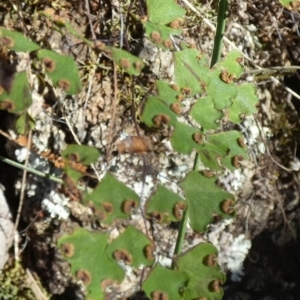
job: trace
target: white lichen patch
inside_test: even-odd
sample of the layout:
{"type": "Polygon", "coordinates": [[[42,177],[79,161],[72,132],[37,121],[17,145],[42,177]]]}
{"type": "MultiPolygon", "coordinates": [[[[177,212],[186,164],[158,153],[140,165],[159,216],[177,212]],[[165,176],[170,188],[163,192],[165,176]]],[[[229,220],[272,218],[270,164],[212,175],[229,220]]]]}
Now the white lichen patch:
{"type": "Polygon", "coordinates": [[[247,179],[248,178],[244,175],[242,170],[241,169],[237,169],[233,171],[226,170],[223,175],[219,177],[219,182],[223,184],[223,185],[227,191],[234,194],[235,193],[241,189],[244,185],[244,184],[247,179]]]}
{"type": "Polygon", "coordinates": [[[27,157],[29,154],[29,152],[27,148],[23,147],[24,148],[16,149],[15,152],[15,156],[18,162],[24,162],[27,157]]]}
{"type": "Polygon", "coordinates": [[[157,262],[158,262],[163,266],[170,268],[172,264],[172,259],[168,257],[160,255],[158,255],[157,258],[157,262]]]}
{"type": "Polygon", "coordinates": [[[206,235],[207,240],[213,244],[217,248],[218,252],[218,261],[223,270],[231,272],[231,279],[234,281],[240,281],[242,276],[244,275],[243,270],[243,263],[251,247],[251,239],[246,238],[245,234],[241,234],[236,237],[232,234],[224,230],[229,224],[233,222],[233,218],[229,220],[225,220],[218,225],[210,226],[210,231],[206,235]]]}
{"type": "MultiPolygon", "coordinates": [[[[40,206],[47,212],[48,212],[51,218],[68,219],[70,213],[68,207],[69,199],[62,194],[55,192],[57,185],[56,183],[46,180],[42,177],[37,176],[29,173],[27,176],[26,187],[26,194],[32,203],[33,199],[38,202],[41,201],[40,206]]],[[[54,174],[59,175],[60,171],[56,169],[52,170],[49,162],[39,156],[35,153],[28,152],[27,148],[20,148],[15,151],[15,154],[18,161],[21,162],[25,161],[26,157],[29,156],[28,163],[28,167],[41,172],[45,174],[54,174]]],[[[22,183],[19,179],[16,184],[16,189],[21,190],[22,183]]]]}
{"type": "Polygon", "coordinates": [[[41,157],[37,154],[33,152],[29,152],[27,148],[23,147],[24,148],[16,149],[15,151],[15,155],[18,162],[24,162],[27,156],[29,156],[28,162],[28,166],[35,170],[36,170],[46,173],[44,174],[48,174],[50,171],[50,166],[49,162],[45,159],[41,157]]]}
{"type": "Polygon", "coordinates": [[[42,208],[47,211],[50,215],[51,218],[66,219],[64,220],[68,219],[70,213],[68,208],[66,207],[67,203],[68,205],[69,199],[64,196],[64,195],[51,191],[47,198],[43,199],[42,202],[42,208]]]}
{"type": "Polygon", "coordinates": [[[295,157],[290,163],[290,169],[292,169],[294,171],[299,171],[300,169],[300,161],[299,159],[295,157]]]}
{"type": "Polygon", "coordinates": [[[244,134],[246,142],[249,148],[257,154],[264,154],[265,152],[265,145],[264,140],[270,138],[272,135],[271,131],[269,127],[263,126],[257,121],[253,115],[249,116],[247,116],[243,121],[241,126],[240,124],[241,132],[244,134]]]}
{"type": "Polygon", "coordinates": [[[242,234],[235,238],[234,239],[232,235],[227,237],[226,238],[224,233],[224,238],[225,240],[223,246],[222,244],[222,249],[219,254],[219,260],[221,265],[226,265],[227,269],[231,271],[231,279],[234,281],[240,281],[242,276],[244,275],[243,268],[243,263],[245,259],[248,254],[251,247],[251,241],[246,238],[244,234],[242,234]]]}

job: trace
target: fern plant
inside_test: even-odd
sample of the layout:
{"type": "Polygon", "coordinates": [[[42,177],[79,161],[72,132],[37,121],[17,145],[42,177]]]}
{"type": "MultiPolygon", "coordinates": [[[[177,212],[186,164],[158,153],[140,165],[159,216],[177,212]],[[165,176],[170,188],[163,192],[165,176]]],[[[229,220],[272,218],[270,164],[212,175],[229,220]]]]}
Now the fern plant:
{"type": "MultiPolygon", "coordinates": [[[[181,221],[186,224],[188,219],[193,229],[198,232],[204,232],[215,216],[230,218],[234,216],[234,197],[216,185],[217,173],[225,168],[232,170],[239,167],[242,160],[247,159],[247,154],[241,133],[236,131],[223,131],[221,125],[224,120],[239,123],[246,116],[256,112],[255,106],[258,102],[253,84],[237,83],[243,71],[243,58],[239,52],[232,52],[211,68],[206,55],[182,43],[182,50],[174,53],[174,82],[156,81],[157,94],[146,99],[140,118],[148,127],[169,127],[172,132],[171,141],[174,150],[180,153],[189,154],[196,150],[203,166],[201,171],[196,169],[188,173],[180,185],[184,199],[162,185],[158,185],[156,191],[142,208],[149,219],[164,223],[181,221]],[[192,107],[183,114],[183,101],[187,97],[196,99],[192,107]]],[[[223,294],[220,285],[226,280],[217,263],[217,252],[213,245],[204,242],[181,254],[180,246],[177,248],[172,267],[166,267],[155,261],[155,243],[136,228],[129,226],[113,242],[103,233],[92,233],[82,229],[76,230],[73,234],[64,236],[59,240],[58,245],[62,250],[72,267],[72,273],[86,284],[89,299],[104,299],[108,286],[116,282],[120,283],[124,279],[125,273],[119,262],[137,269],[141,265],[152,268],[142,286],[149,299],[221,299],[223,294]],[[90,262],[83,265],[83,261],[90,262]]],[[[90,206],[103,224],[110,225],[117,218],[130,218],[130,213],[140,206],[140,197],[108,173],[92,193],[85,196],[83,202],[90,206]]],[[[149,39],[163,49],[173,49],[173,44],[170,34],[180,34],[180,27],[183,23],[184,10],[171,1],[156,1],[147,1],[148,16],[141,20],[149,39]]],[[[130,67],[133,63],[128,59],[125,64],[130,67]]]]}
{"type": "MultiPolygon", "coordinates": [[[[155,191],[141,209],[150,221],[156,220],[161,223],[182,222],[172,266],[166,267],[156,261],[156,243],[135,226],[130,225],[112,241],[107,233],[90,231],[80,228],[58,240],[57,245],[70,265],[72,274],[85,285],[88,299],[106,299],[110,287],[121,283],[125,278],[125,266],[129,266],[136,271],[141,265],[151,270],[141,286],[149,299],[186,299],[221,299],[223,295],[221,285],[226,279],[217,262],[217,249],[209,243],[202,243],[182,253],[181,246],[188,220],[194,232],[205,232],[207,227],[216,218],[233,218],[235,198],[216,184],[218,173],[226,169],[233,170],[240,167],[241,161],[248,158],[242,134],[235,130],[224,131],[222,127],[223,122],[240,123],[245,116],[255,113],[258,101],[253,84],[238,82],[244,71],[242,55],[236,51],[231,52],[218,62],[220,50],[214,52],[213,64],[209,62],[209,57],[184,43],[180,44],[177,52],[171,37],[180,34],[184,19],[185,11],[172,0],[147,0],[147,17],[132,16],[143,25],[147,37],[158,47],[164,50],[173,51],[174,67],[174,76],[172,84],[167,81],[156,80],[156,95],[148,95],[139,117],[149,128],[168,128],[171,133],[171,143],[174,151],[187,155],[197,152],[195,168],[189,172],[180,184],[184,196],[181,197],[162,185],[158,185],[155,191]],[[187,98],[193,98],[193,105],[186,111],[183,104],[187,98]]],[[[140,208],[141,203],[140,196],[108,172],[91,192],[83,195],[82,203],[90,207],[97,219],[107,227],[118,220],[130,220],[132,212],[140,208]]],[[[81,85],[76,65],[71,58],[62,56],[50,50],[42,49],[21,34],[0,28],[0,43],[9,49],[31,53],[42,63],[45,73],[56,87],[64,89],[67,94],[75,94],[79,92],[81,85]]],[[[31,102],[29,86],[25,71],[12,78],[9,88],[4,87],[0,96],[1,108],[14,112],[25,112],[31,102]],[[27,95],[25,107],[21,101],[20,90],[27,95]]],[[[93,147],[70,145],[62,154],[66,162],[64,171],[69,179],[76,185],[82,174],[72,168],[72,161],[85,165],[89,165],[98,160],[99,154],[93,147]]],[[[123,50],[100,43],[94,43],[80,36],[85,43],[96,51],[103,51],[113,59],[124,71],[133,76],[141,74],[144,64],[139,58],[123,50]]],[[[64,27],[72,34],[77,35],[68,22],[56,18],[50,13],[45,13],[49,20],[64,27]]],[[[227,1],[220,1],[220,15],[224,15],[227,1]]],[[[24,132],[24,127],[20,126],[20,132],[24,132]]]]}

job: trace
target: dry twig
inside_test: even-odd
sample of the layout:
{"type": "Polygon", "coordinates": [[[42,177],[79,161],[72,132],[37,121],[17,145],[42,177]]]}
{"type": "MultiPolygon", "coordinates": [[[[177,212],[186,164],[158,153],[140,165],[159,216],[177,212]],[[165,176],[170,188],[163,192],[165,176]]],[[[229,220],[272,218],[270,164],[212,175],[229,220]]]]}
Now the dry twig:
{"type": "MultiPolygon", "coordinates": [[[[20,220],[22,210],[24,201],[26,184],[27,172],[26,168],[25,170],[24,168],[23,172],[21,189],[20,194],[20,200],[15,223],[14,227],[15,237],[14,247],[15,259],[18,260],[19,252],[18,244],[19,242],[19,234],[17,230],[20,220]]],[[[32,136],[32,131],[29,131],[27,147],[27,152],[25,161],[24,166],[28,167],[31,144],[32,136]]]]}

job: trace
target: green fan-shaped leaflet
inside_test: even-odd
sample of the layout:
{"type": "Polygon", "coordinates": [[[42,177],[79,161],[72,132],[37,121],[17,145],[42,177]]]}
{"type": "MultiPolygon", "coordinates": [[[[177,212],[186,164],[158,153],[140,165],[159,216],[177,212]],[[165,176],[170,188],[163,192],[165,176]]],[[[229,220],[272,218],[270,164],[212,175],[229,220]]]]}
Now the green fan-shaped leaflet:
{"type": "MultiPolygon", "coordinates": [[[[246,149],[239,146],[238,139],[242,137],[242,135],[236,131],[231,131],[214,134],[204,134],[198,129],[186,124],[179,122],[177,118],[179,116],[171,109],[175,102],[180,106],[178,98],[181,94],[180,92],[175,90],[166,83],[158,80],[157,85],[158,95],[149,97],[144,105],[141,118],[146,125],[150,127],[154,125],[156,117],[160,115],[165,115],[168,119],[168,125],[173,127],[171,142],[174,150],[180,153],[189,154],[195,149],[200,155],[203,164],[207,167],[214,170],[221,170],[225,166],[230,169],[235,169],[232,161],[235,155],[241,155],[245,159],[247,158],[246,149]],[[203,135],[203,142],[197,143],[194,138],[195,134],[203,135]]],[[[192,115],[195,116],[195,120],[197,121],[201,120],[201,115],[205,116],[207,121],[211,115],[212,119],[206,122],[214,122],[217,124],[215,116],[220,116],[220,111],[215,110],[215,114],[212,113],[213,109],[213,104],[207,104],[208,111],[203,110],[200,112],[196,109],[192,108],[192,115]]],[[[200,98],[196,104],[201,102],[200,98]]],[[[212,99],[207,97],[208,101],[212,99]]]]}
{"type": "Polygon", "coordinates": [[[183,299],[188,300],[194,299],[198,299],[217,300],[222,299],[223,294],[223,290],[219,287],[219,291],[213,291],[213,283],[216,283],[215,288],[216,289],[218,285],[224,283],[226,277],[221,271],[220,267],[216,263],[212,261],[213,266],[209,266],[206,262],[209,256],[214,256],[216,259],[217,253],[216,248],[212,245],[207,243],[203,243],[196,246],[187,252],[182,254],[175,258],[176,269],[181,272],[186,274],[189,279],[188,284],[183,294],[183,299]]]}
{"type": "Polygon", "coordinates": [[[12,50],[22,52],[31,52],[39,49],[40,47],[39,45],[31,41],[21,33],[14,31],[8,30],[2,27],[0,27],[0,45],[12,50]]]}
{"type": "Polygon", "coordinates": [[[85,145],[72,144],[68,145],[66,149],[61,152],[62,156],[66,159],[72,160],[78,163],[80,163],[87,166],[97,161],[100,155],[99,151],[94,147],[92,147],[85,145]]]}
{"type": "Polygon", "coordinates": [[[193,96],[202,92],[203,88],[205,88],[210,82],[208,61],[207,57],[195,49],[186,49],[188,50],[179,51],[174,54],[174,77],[176,85],[181,89],[190,89],[190,92],[188,96],[193,96]]]}
{"type": "Polygon", "coordinates": [[[179,35],[181,32],[181,30],[171,28],[166,26],[162,24],[155,24],[148,21],[147,21],[143,23],[143,25],[145,29],[146,36],[148,36],[151,41],[159,47],[163,49],[172,49],[173,47],[173,42],[170,37],[170,35],[179,35]]]}
{"type": "Polygon", "coordinates": [[[174,20],[183,18],[186,10],[183,9],[172,0],[147,0],[147,12],[148,20],[143,22],[143,26],[145,27],[146,36],[151,40],[158,46],[164,49],[173,48],[173,43],[169,35],[177,35],[181,33],[181,30],[174,28],[169,27],[164,25],[171,23],[174,20]]]}
{"type": "Polygon", "coordinates": [[[157,82],[156,80],[156,86],[158,94],[163,100],[164,98],[164,102],[169,105],[173,104],[175,100],[173,99],[177,99],[178,96],[182,94],[179,92],[177,87],[173,86],[173,87],[168,83],[167,82],[158,80],[157,82]]]}
{"type": "Polygon", "coordinates": [[[229,110],[232,103],[232,101],[237,95],[237,88],[235,84],[233,83],[227,83],[223,82],[220,78],[222,70],[218,69],[211,69],[209,73],[210,81],[206,88],[207,96],[208,94],[211,98],[214,104],[215,109],[220,110],[218,111],[228,108],[229,110]]]}
{"type": "Polygon", "coordinates": [[[225,70],[235,78],[237,79],[243,74],[244,70],[243,65],[242,67],[243,57],[241,53],[241,52],[237,50],[234,50],[230,52],[215,65],[214,65],[213,69],[220,69],[225,70]]]}
{"type": "Polygon", "coordinates": [[[210,82],[207,87],[207,95],[210,96],[216,109],[221,110],[227,109],[224,116],[234,123],[239,123],[245,116],[250,115],[256,112],[256,106],[258,103],[258,99],[256,95],[254,86],[250,84],[238,84],[234,81],[239,78],[243,72],[243,68],[241,64],[243,59],[239,51],[232,51],[210,70],[210,82]],[[222,78],[222,72],[225,72],[229,78],[230,79],[222,78]]]}
{"type": "Polygon", "coordinates": [[[174,20],[174,19],[181,18],[185,14],[185,10],[176,4],[174,0],[147,0],[147,12],[149,20],[153,23],[167,24],[174,20]]]}
{"type": "Polygon", "coordinates": [[[209,224],[213,222],[214,217],[219,216],[223,218],[227,218],[232,217],[232,215],[226,214],[223,210],[222,206],[226,200],[234,201],[233,195],[232,195],[216,185],[216,177],[209,178],[204,176],[197,171],[193,171],[188,174],[180,185],[184,192],[185,196],[188,206],[188,214],[191,226],[194,230],[200,232],[204,232],[209,224]]]}
{"type": "Polygon", "coordinates": [[[154,250],[154,245],[152,241],[145,235],[139,230],[132,226],[128,226],[117,238],[110,243],[108,247],[106,252],[109,257],[117,260],[117,251],[123,251],[123,256],[124,254],[128,255],[129,260],[126,262],[131,266],[136,268],[142,265],[147,266],[151,266],[154,262],[153,251],[149,252],[149,258],[146,257],[146,247],[149,247],[149,250],[152,249],[154,250]]]}
{"type": "Polygon", "coordinates": [[[8,89],[2,88],[0,85],[0,109],[4,109],[10,112],[15,113],[23,111],[31,105],[32,101],[31,94],[29,86],[26,72],[18,72],[11,78],[11,82],[7,85],[9,85],[8,89]]]}
{"type": "Polygon", "coordinates": [[[238,142],[238,138],[242,138],[242,134],[236,131],[230,131],[213,134],[203,134],[198,130],[188,125],[178,122],[175,125],[171,140],[174,150],[181,153],[189,154],[194,148],[199,153],[202,163],[208,168],[215,170],[221,170],[224,166],[231,170],[235,169],[233,162],[235,156],[240,155],[242,159],[247,159],[246,149],[241,147],[238,142]],[[193,136],[198,133],[202,135],[204,141],[200,144],[195,143],[193,136]]]}
{"type": "MultiPolygon", "coordinates": [[[[236,51],[232,51],[210,70],[207,58],[194,49],[187,49],[174,54],[174,62],[175,68],[174,72],[175,82],[180,88],[188,87],[191,91],[190,96],[193,96],[202,90],[206,93],[205,97],[198,100],[192,109],[191,113],[199,124],[205,128],[210,129],[216,129],[217,116],[220,120],[220,112],[226,108],[230,111],[232,104],[235,104],[234,110],[235,114],[240,114],[248,115],[253,113],[258,100],[254,93],[254,90],[250,89],[249,85],[239,85],[233,81],[239,78],[243,72],[243,68],[241,64],[242,58],[240,53],[236,51]],[[207,118],[199,118],[199,114],[212,115],[212,121],[208,122],[207,118]],[[221,77],[224,71],[230,79],[221,77]],[[245,86],[247,87],[245,92],[245,86]]],[[[231,114],[229,118],[231,121],[231,114]]]]}
{"type": "MultiPolygon", "coordinates": [[[[115,62],[130,75],[139,75],[144,66],[144,64],[142,60],[126,51],[115,47],[107,46],[103,44],[103,48],[102,50],[110,54],[115,62]]],[[[77,32],[73,27],[70,22],[67,21],[47,13],[47,12],[42,13],[50,20],[59,26],[65,27],[68,32],[84,42],[90,47],[94,47],[94,43],[91,41],[85,38],[82,34],[77,32]]]]}
{"type": "Polygon", "coordinates": [[[15,125],[17,132],[22,135],[27,134],[30,130],[34,129],[35,125],[35,121],[33,119],[27,112],[23,112],[18,118],[15,125]]]}
{"type": "Polygon", "coordinates": [[[291,3],[296,2],[298,1],[296,0],[279,0],[280,3],[284,6],[288,7],[291,3]]]}
{"type": "Polygon", "coordinates": [[[142,60],[126,51],[115,47],[112,47],[106,46],[104,50],[106,52],[110,53],[110,54],[115,62],[130,75],[136,75],[136,76],[140,74],[142,69],[144,68],[144,64],[142,60]]]}
{"type": "Polygon", "coordinates": [[[174,126],[177,121],[177,115],[171,108],[172,104],[176,103],[180,104],[177,98],[181,93],[173,89],[168,83],[161,81],[156,81],[156,85],[158,92],[158,96],[152,96],[148,97],[143,109],[141,117],[143,121],[146,125],[150,127],[154,126],[154,118],[158,115],[165,115],[169,117],[168,125],[174,126]]]}
{"type": "Polygon", "coordinates": [[[153,127],[154,122],[154,118],[159,115],[165,115],[169,117],[169,120],[168,125],[172,125],[176,123],[177,122],[176,117],[176,115],[170,108],[163,100],[156,96],[152,96],[154,97],[148,97],[147,102],[144,108],[142,118],[146,125],[150,126],[148,127],[153,127]]]}
{"type": "Polygon", "coordinates": [[[63,89],[68,95],[73,95],[79,93],[81,90],[81,83],[76,65],[74,61],[71,57],[67,56],[61,55],[52,51],[44,49],[37,51],[37,57],[44,63],[46,73],[52,81],[55,87],[59,87],[63,89]]]}
{"type": "MultiPolygon", "coordinates": [[[[239,140],[243,140],[243,136],[240,132],[231,130],[233,131],[223,132],[221,132],[216,134],[208,135],[207,140],[211,145],[215,145],[215,147],[226,148],[228,149],[227,155],[226,155],[221,158],[220,156],[221,164],[224,166],[228,169],[233,170],[237,167],[234,162],[235,157],[239,157],[238,161],[247,160],[248,158],[247,151],[245,147],[243,148],[240,144],[239,140]]],[[[200,144],[199,149],[201,146],[200,144]]],[[[201,153],[200,150],[199,153],[201,153]]]]}
{"type": "Polygon", "coordinates": [[[169,190],[165,187],[159,184],[154,194],[148,200],[146,204],[146,212],[149,217],[151,217],[151,213],[159,213],[161,214],[163,218],[161,222],[164,223],[175,222],[180,220],[175,216],[175,214],[176,204],[183,203],[184,203],[185,200],[178,195],[169,190]]]}
{"type": "Polygon", "coordinates": [[[130,189],[124,184],[119,181],[113,176],[108,172],[91,194],[85,196],[84,203],[92,207],[95,212],[95,215],[99,217],[101,221],[106,224],[111,224],[116,218],[120,218],[124,219],[129,217],[131,208],[135,209],[139,206],[140,200],[138,196],[134,191],[130,189]]]}
{"type": "Polygon", "coordinates": [[[64,168],[64,172],[63,179],[65,186],[69,189],[76,186],[81,178],[83,177],[83,173],[73,168],[68,161],[65,164],[64,168]]]}
{"type": "Polygon", "coordinates": [[[173,87],[168,83],[164,81],[160,80],[157,80],[155,84],[156,84],[157,92],[160,97],[169,105],[173,103],[175,98],[177,97],[181,94],[180,93],[177,88],[173,86],[173,87]]]}
{"type": "Polygon", "coordinates": [[[240,122],[242,117],[252,114],[256,112],[255,106],[258,102],[254,87],[250,84],[237,84],[233,81],[240,77],[243,71],[241,54],[237,51],[232,51],[210,70],[207,58],[194,49],[188,49],[174,53],[174,64],[175,68],[174,72],[175,82],[180,89],[189,88],[191,92],[190,97],[203,91],[207,94],[198,100],[193,107],[190,113],[201,126],[206,129],[216,129],[218,126],[217,121],[221,118],[223,110],[227,109],[225,116],[231,121],[236,123],[240,122]],[[221,77],[224,72],[229,76],[229,81],[221,77]]]}
{"type": "Polygon", "coordinates": [[[238,86],[237,91],[237,95],[231,100],[232,104],[228,112],[228,119],[234,123],[240,123],[242,119],[246,116],[253,114],[257,112],[256,106],[259,102],[254,85],[250,84],[243,84],[238,86]]]}
{"type": "Polygon", "coordinates": [[[180,122],[176,122],[174,125],[174,129],[171,138],[171,142],[173,147],[175,151],[180,152],[178,153],[190,154],[194,148],[198,146],[196,142],[193,139],[193,135],[199,132],[200,131],[196,129],[191,126],[180,122]]]}
{"type": "Polygon", "coordinates": [[[165,299],[180,300],[184,299],[182,293],[188,283],[189,277],[183,272],[171,270],[157,263],[150,273],[146,279],[143,284],[143,289],[148,297],[152,299],[155,292],[160,292],[165,294],[169,297],[165,299]]]}
{"type": "Polygon", "coordinates": [[[207,167],[214,170],[222,170],[221,166],[224,166],[231,170],[235,170],[234,161],[234,156],[241,156],[240,160],[244,160],[248,158],[246,151],[246,148],[242,148],[239,144],[238,140],[243,137],[241,133],[236,131],[228,131],[214,134],[206,135],[206,139],[202,145],[198,145],[195,147],[201,158],[202,163],[207,167]]]}
{"type": "Polygon", "coordinates": [[[210,71],[208,75],[210,79],[206,89],[207,95],[211,97],[214,103],[214,107],[218,110],[222,110],[231,106],[231,100],[236,96],[238,92],[239,86],[234,83],[234,79],[238,79],[241,75],[243,71],[243,68],[241,64],[242,58],[240,52],[236,51],[232,51],[216,64],[210,71]],[[221,78],[221,72],[226,71],[228,75],[232,77],[228,82],[221,78]]]}
{"type": "Polygon", "coordinates": [[[84,270],[90,277],[89,284],[86,286],[88,293],[87,299],[96,300],[100,300],[104,299],[104,292],[101,288],[101,284],[105,280],[111,280],[120,283],[125,276],[124,271],[115,261],[107,256],[106,251],[108,235],[98,232],[90,232],[85,229],[80,228],[75,230],[71,235],[66,235],[60,238],[58,242],[58,247],[62,249],[66,259],[70,264],[72,273],[76,278],[78,275],[80,270],[84,270]]]}
{"type": "Polygon", "coordinates": [[[221,119],[223,115],[221,111],[215,109],[214,102],[213,102],[211,97],[207,96],[199,99],[198,100],[194,105],[191,110],[190,113],[194,120],[199,124],[201,124],[201,127],[205,129],[217,129],[219,126],[218,120],[220,120],[221,119]]]}

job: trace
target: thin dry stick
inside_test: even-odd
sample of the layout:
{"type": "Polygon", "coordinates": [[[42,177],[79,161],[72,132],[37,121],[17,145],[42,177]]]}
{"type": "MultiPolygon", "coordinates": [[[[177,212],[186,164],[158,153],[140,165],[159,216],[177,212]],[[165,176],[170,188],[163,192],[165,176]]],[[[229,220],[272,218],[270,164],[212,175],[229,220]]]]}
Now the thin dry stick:
{"type": "MultiPolygon", "coordinates": [[[[62,114],[64,117],[66,123],[69,129],[72,134],[73,137],[77,144],[81,145],[81,144],[77,136],[72,127],[66,114],[65,113],[62,105],[60,105],[60,107],[62,114]]],[[[98,173],[94,164],[91,164],[91,166],[93,169],[96,175],[98,180],[100,181],[101,179],[100,174],[98,173]]],[[[53,92],[56,98],[58,99],[58,96],[56,90],[52,85],[53,92]]],[[[50,84],[53,82],[49,81],[50,84]]]]}
{"type": "MultiPolygon", "coordinates": [[[[86,108],[91,91],[93,81],[92,80],[94,76],[96,71],[96,67],[94,68],[93,68],[89,75],[89,84],[87,93],[85,99],[84,110],[86,110],[86,108]]],[[[90,16],[89,18],[90,13],[90,9],[89,0],[87,0],[85,1],[85,5],[88,15],[89,23],[93,39],[94,40],[96,40],[96,36],[94,31],[92,22],[90,16]]],[[[100,60],[100,53],[97,58],[96,64],[98,64],[100,60]]]]}
{"type": "MultiPolygon", "coordinates": [[[[188,2],[188,0],[182,0],[183,3],[200,17],[204,19],[203,20],[211,30],[215,32],[216,30],[215,26],[206,18],[203,16],[201,12],[196,9],[193,5],[188,2]]],[[[231,41],[225,36],[224,37],[224,41],[231,46],[236,50],[240,51],[244,58],[251,62],[255,68],[259,69],[263,69],[261,67],[256,64],[255,63],[249,56],[244,53],[231,41]]],[[[296,99],[300,100],[300,95],[295,92],[286,86],[276,78],[271,76],[270,79],[274,82],[278,84],[280,84],[284,87],[286,91],[293,95],[296,99]]]]}
{"type": "Polygon", "coordinates": [[[275,199],[279,199],[277,201],[279,205],[279,207],[283,217],[284,223],[290,230],[295,241],[297,241],[297,235],[293,227],[292,227],[290,223],[287,219],[286,215],[281,198],[282,198],[280,194],[278,193],[278,189],[276,192],[277,192],[277,197],[275,197],[275,199]]]}
{"type": "Polygon", "coordinates": [[[12,6],[17,13],[19,18],[20,19],[25,30],[27,35],[30,37],[31,37],[31,33],[28,29],[24,20],[22,12],[22,9],[20,9],[22,6],[19,0],[14,0],[16,1],[12,1],[12,6]]]}
{"type": "MultiPolygon", "coordinates": [[[[279,167],[288,172],[292,172],[293,170],[287,168],[282,165],[274,159],[269,150],[269,148],[266,142],[265,141],[266,138],[263,131],[259,125],[257,118],[255,118],[255,121],[259,129],[260,135],[266,148],[268,154],[272,161],[279,167]]],[[[294,230],[290,224],[287,219],[283,205],[281,199],[279,194],[277,198],[278,200],[279,207],[281,211],[284,221],[284,222],[291,231],[292,234],[294,239],[296,240],[296,234],[294,230]]]]}
{"type": "Polygon", "coordinates": [[[256,117],[255,118],[254,117],[255,121],[255,122],[259,130],[259,132],[265,147],[269,156],[274,163],[279,167],[288,172],[291,172],[294,171],[285,167],[275,160],[273,156],[271,154],[269,150],[269,148],[266,142],[266,137],[256,117]]]}
{"type": "MultiPolygon", "coordinates": [[[[142,155],[143,165],[142,184],[141,192],[140,196],[141,202],[143,198],[145,184],[146,178],[146,166],[147,164],[145,155],[142,155]]],[[[134,100],[132,97],[132,116],[134,123],[135,129],[138,137],[139,135],[140,137],[140,133],[138,125],[136,119],[136,114],[134,104],[134,100]]],[[[149,236],[149,232],[148,231],[146,217],[143,209],[141,204],[140,209],[140,210],[143,220],[143,221],[145,228],[145,233],[148,237],[149,236]]],[[[132,96],[134,95],[134,81],[133,81],[131,86],[132,96]]],[[[143,275],[143,271],[141,277],[141,281],[142,283],[143,275]]]]}
{"type": "MultiPolygon", "coordinates": [[[[113,67],[114,87],[114,93],[113,102],[112,104],[113,108],[108,137],[108,143],[106,151],[106,156],[105,158],[107,162],[109,160],[113,137],[114,131],[114,127],[116,115],[117,100],[118,98],[117,73],[115,61],[113,61],[113,67]]],[[[124,25],[123,18],[122,14],[120,12],[120,21],[121,25],[120,38],[120,48],[122,48],[123,44],[124,29],[124,25]]]]}
{"type": "Polygon", "coordinates": [[[109,131],[108,138],[108,143],[106,151],[106,156],[105,158],[107,162],[109,159],[112,142],[114,131],[114,127],[116,115],[116,111],[118,95],[117,78],[117,74],[116,65],[114,61],[113,64],[113,68],[114,86],[114,94],[112,106],[112,113],[109,131]]]}
{"type": "MultiPolygon", "coordinates": [[[[21,215],[21,212],[23,207],[24,199],[26,184],[27,170],[25,169],[24,168],[23,173],[22,182],[20,194],[20,200],[15,223],[14,228],[14,234],[15,232],[14,241],[14,246],[15,260],[18,260],[19,251],[18,250],[18,240],[19,234],[17,230],[19,223],[21,215]]],[[[27,146],[27,153],[24,165],[27,167],[28,167],[29,158],[30,152],[32,135],[32,131],[29,131],[27,146]]]]}
{"type": "Polygon", "coordinates": [[[91,13],[90,14],[90,9],[89,0],[85,0],[85,6],[87,13],[88,18],[91,31],[93,39],[94,40],[96,40],[96,36],[94,31],[92,21],[90,17],[91,13]]]}
{"type": "MultiPolygon", "coordinates": [[[[67,116],[64,111],[63,107],[61,107],[61,110],[67,125],[70,131],[71,132],[74,139],[78,145],[81,145],[81,143],[78,138],[71,125],[67,116]]],[[[101,179],[101,177],[96,168],[94,164],[91,164],[91,166],[93,169],[96,175],[98,180],[100,181],[101,179]]]]}
{"type": "Polygon", "coordinates": [[[254,193],[252,192],[251,196],[248,202],[248,200],[247,201],[244,206],[244,210],[247,206],[248,210],[246,213],[245,228],[245,234],[246,238],[250,238],[249,227],[249,218],[252,212],[251,210],[252,210],[251,204],[249,202],[252,202],[254,197],[254,193]]]}
{"type": "MultiPolygon", "coordinates": [[[[89,83],[87,93],[85,99],[84,107],[84,111],[86,111],[87,104],[90,97],[93,81],[93,77],[94,77],[96,71],[96,67],[95,66],[89,74],[89,78],[88,79],[89,83]]],[[[100,53],[97,58],[96,63],[97,65],[100,61],[100,55],[101,57],[100,53]]]]}
{"type": "MultiPolygon", "coordinates": [[[[122,12],[120,12],[120,26],[121,24],[120,33],[120,48],[123,48],[123,44],[124,32],[124,23],[123,16],[122,12]]],[[[120,11],[121,11],[121,2],[119,5],[120,11]]]]}
{"type": "Polygon", "coordinates": [[[0,134],[7,138],[8,139],[12,141],[14,141],[13,137],[12,139],[10,135],[0,129],[0,134]]]}
{"type": "Polygon", "coordinates": [[[40,287],[37,283],[37,282],[33,276],[30,270],[28,269],[26,269],[27,278],[27,282],[31,289],[34,295],[37,300],[47,300],[49,299],[43,292],[40,287]]]}

